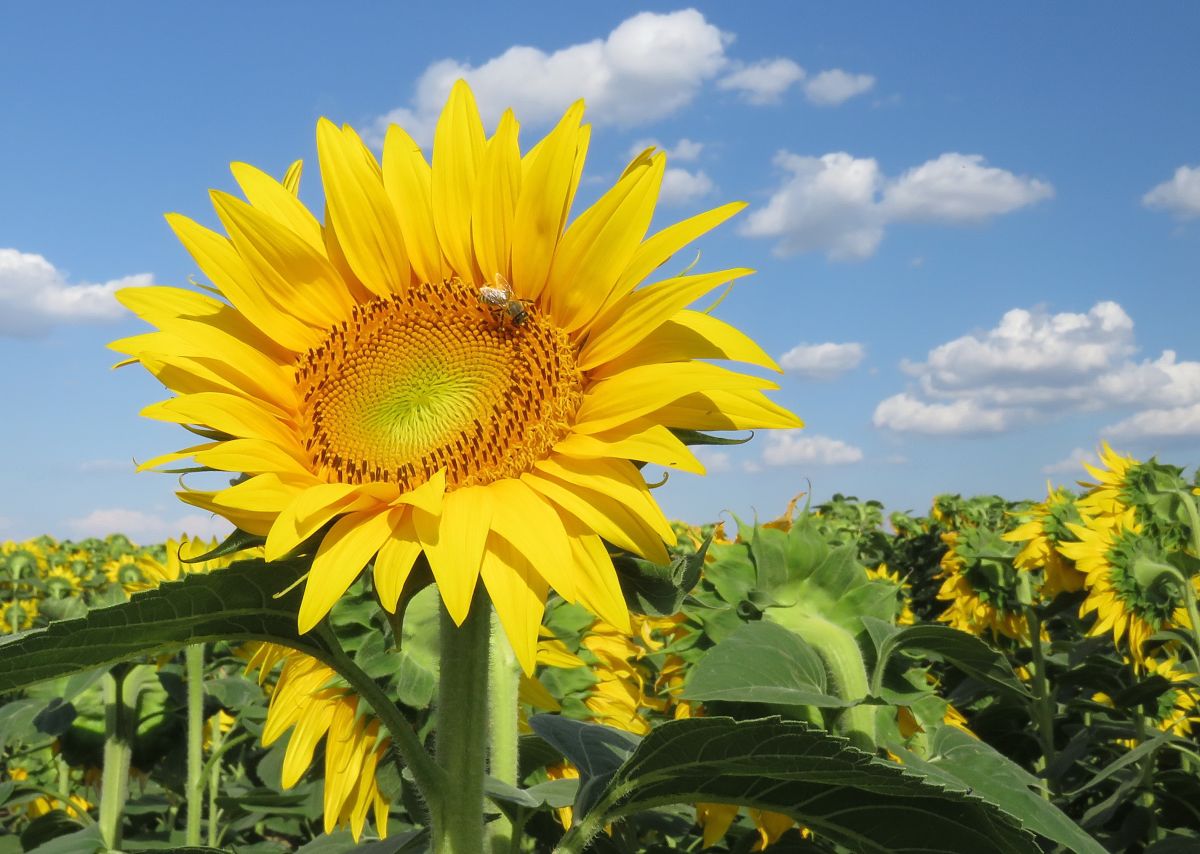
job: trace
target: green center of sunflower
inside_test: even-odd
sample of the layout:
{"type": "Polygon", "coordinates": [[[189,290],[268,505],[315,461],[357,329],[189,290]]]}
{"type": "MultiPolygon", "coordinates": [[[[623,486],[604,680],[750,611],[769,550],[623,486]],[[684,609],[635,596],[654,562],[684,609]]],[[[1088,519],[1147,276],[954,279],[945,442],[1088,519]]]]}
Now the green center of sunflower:
{"type": "Polygon", "coordinates": [[[414,286],[402,295],[379,299],[357,306],[349,319],[331,330],[324,342],[299,357],[296,377],[304,402],[302,432],[316,471],[331,482],[395,482],[405,491],[420,485],[441,469],[446,469],[448,488],[484,484],[525,472],[567,433],[582,399],[582,376],[576,365],[575,350],[565,333],[531,308],[518,324],[507,311],[482,303],[477,287],[456,280],[414,286]]]}

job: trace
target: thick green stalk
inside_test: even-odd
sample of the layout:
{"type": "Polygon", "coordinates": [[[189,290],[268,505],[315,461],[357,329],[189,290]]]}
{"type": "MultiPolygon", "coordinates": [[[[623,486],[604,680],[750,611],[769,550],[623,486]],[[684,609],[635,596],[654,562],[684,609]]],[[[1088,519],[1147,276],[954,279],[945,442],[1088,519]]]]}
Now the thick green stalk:
{"type": "MultiPolygon", "coordinates": [[[[1041,625],[1039,616],[1033,606],[1026,606],[1026,614],[1030,631],[1034,670],[1034,716],[1043,755],[1041,766],[1044,770],[1053,763],[1055,756],[1054,731],[1054,702],[1047,677],[1045,658],[1041,638],[1041,625]]],[[[1044,780],[1042,788],[1043,798],[1050,800],[1049,780],[1044,780]]]]}
{"type": "MultiPolygon", "coordinates": [[[[518,721],[518,695],[520,672],[518,663],[497,616],[493,612],[491,629],[488,696],[490,741],[488,747],[488,766],[491,777],[515,787],[518,783],[518,756],[519,744],[518,721]]],[[[489,827],[491,850],[496,854],[507,854],[517,842],[519,830],[503,815],[489,827]]]]}
{"type": "MultiPolygon", "coordinates": [[[[771,608],[765,613],[768,618],[801,636],[820,656],[825,667],[830,694],[851,702],[863,700],[869,692],[869,681],[861,650],[853,635],[847,630],[836,624],[817,616],[801,612],[793,608],[771,608]]],[[[847,737],[854,746],[872,753],[876,748],[875,706],[860,703],[840,711],[832,726],[832,731],[847,737]]]]}
{"type": "Polygon", "coordinates": [[[184,649],[187,692],[187,771],[185,792],[187,808],[186,812],[185,841],[188,846],[200,846],[203,802],[203,739],[204,711],[203,706],[204,644],[194,644],[184,649]]]}
{"type": "Polygon", "coordinates": [[[223,751],[223,734],[218,723],[213,726],[211,738],[210,752],[213,758],[203,770],[207,772],[208,808],[207,844],[211,848],[216,848],[219,840],[218,827],[219,814],[217,802],[220,786],[221,766],[220,757],[223,751]]]}
{"type": "Polygon", "coordinates": [[[102,683],[105,706],[106,734],[103,756],[104,763],[101,786],[101,798],[98,823],[106,848],[111,850],[120,848],[123,810],[128,797],[129,770],[132,751],[132,738],[136,728],[138,697],[143,668],[139,666],[131,668],[124,665],[119,665],[103,677],[102,683]]]}
{"type": "Polygon", "coordinates": [[[467,617],[461,626],[456,626],[443,606],[440,610],[440,667],[437,715],[437,762],[448,779],[450,789],[437,805],[431,805],[433,851],[437,854],[480,854],[484,851],[483,790],[488,748],[488,683],[491,612],[490,602],[482,590],[477,588],[467,617]]]}

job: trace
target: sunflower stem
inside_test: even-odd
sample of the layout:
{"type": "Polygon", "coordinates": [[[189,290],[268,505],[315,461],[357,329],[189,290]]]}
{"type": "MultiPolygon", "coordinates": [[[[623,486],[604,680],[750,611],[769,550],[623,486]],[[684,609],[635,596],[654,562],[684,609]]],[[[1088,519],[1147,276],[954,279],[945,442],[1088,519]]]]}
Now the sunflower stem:
{"type": "Polygon", "coordinates": [[[186,810],[185,841],[188,846],[200,846],[203,805],[203,702],[204,644],[194,644],[184,649],[187,692],[187,745],[186,810]]]}
{"type": "MultiPolygon", "coordinates": [[[[1029,624],[1034,668],[1034,703],[1036,724],[1043,753],[1043,768],[1047,769],[1052,765],[1055,755],[1054,730],[1054,702],[1046,672],[1046,662],[1041,637],[1041,622],[1035,607],[1026,606],[1027,620],[1029,624]]],[[[1042,789],[1043,798],[1050,800],[1050,781],[1044,778],[1042,789]]]]}
{"type": "MultiPolygon", "coordinates": [[[[490,644],[491,651],[489,663],[489,698],[490,738],[488,746],[488,764],[490,776],[513,787],[518,785],[518,752],[519,748],[518,711],[519,670],[515,655],[505,635],[497,616],[493,611],[490,644]]],[[[507,854],[517,843],[518,827],[502,813],[500,818],[490,826],[491,849],[496,854],[507,854]]]]}
{"type": "Polygon", "coordinates": [[[123,810],[128,797],[130,764],[132,752],[132,738],[137,722],[137,706],[141,679],[143,672],[142,668],[119,665],[103,677],[102,684],[105,707],[105,741],[103,753],[103,766],[98,824],[106,849],[113,850],[120,848],[123,810]]]}
{"type": "MultiPolygon", "coordinates": [[[[1188,613],[1193,644],[1192,657],[1196,667],[1200,670],[1200,613],[1198,613],[1194,578],[1190,577],[1185,579],[1182,585],[1186,609],[1188,613]]],[[[1193,557],[1200,558],[1200,513],[1197,509],[1196,500],[1191,494],[1182,490],[1174,490],[1180,498],[1189,518],[1193,557]]]]}
{"type": "Polygon", "coordinates": [[[434,854],[479,854],[484,851],[483,793],[488,747],[488,717],[489,647],[491,632],[491,606],[482,589],[477,588],[467,616],[461,626],[457,626],[444,607],[440,607],[440,667],[437,715],[437,762],[454,789],[432,809],[432,840],[434,854]]]}

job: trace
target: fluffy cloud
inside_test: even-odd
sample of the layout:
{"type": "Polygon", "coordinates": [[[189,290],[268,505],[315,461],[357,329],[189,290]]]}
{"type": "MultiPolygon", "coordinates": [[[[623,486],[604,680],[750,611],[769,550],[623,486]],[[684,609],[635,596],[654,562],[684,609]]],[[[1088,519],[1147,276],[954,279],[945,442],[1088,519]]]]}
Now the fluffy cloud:
{"type": "Polygon", "coordinates": [[[1133,321],[1118,303],[1102,300],[1085,313],[1050,313],[1042,309],[1012,309],[992,329],[963,336],[933,348],[923,362],[902,362],[902,368],[913,378],[916,387],[879,403],[873,423],[892,430],[944,435],[992,432],[1035,421],[1054,419],[1071,413],[1137,410],[1105,432],[1115,437],[1200,435],[1200,362],[1179,360],[1175,352],[1168,349],[1155,358],[1138,358],[1133,321]]]}
{"type": "Polygon", "coordinates": [[[655,138],[644,138],[638,140],[629,147],[628,154],[630,158],[635,157],[648,148],[652,147],[664,151],[667,155],[668,161],[678,163],[693,162],[699,159],[705,144],[682,137],[674,146],[665,146],[655,138]]]}
{"type": "MultiPolygon", "coordinates": [[[[720,80],[717,85],[719,89],[737,92],[743,99],[752,104],[760,105],[778,102],[787,89],[805,78],[805,70],[792,60],[784,58],[776,58],[769,60],[763,60],[740,68],[720,80]]],[[[832,73],[824,72],[821,76],[832,73]]]]}
{"type": "Polygon", "coordinates": [[[845,343],[826,342],[819,344],[800,344],[786,352],[779,360],[781,367],[788,371],[813,379],[826,380],[834,378],[856,368],[862,361],[865,355],[865,350],[862,344],[853,342],[845,343]]]}
{"type": "Polygon", "coordinates": [[[882,179],[876,160],[856,158],[844,152],[826,154],[820,157],[802,156],[781,150],[775,157],[775,165],[788,173],[783,183],[766,204],[751,213],[742,229],[743,234],[754,237],[780,238],[774,251],[783,256],[823,249],[831,260],[848,260],[864,258],[874,254],[883,236],[884,226],[877,199],[882,179]]]}
{"type": "Polygon", "coordinates": [[[388,123],[402,124],[421,144],[430,142],[437,117],[454,82],[462,77],[471,85],[486,123],[492,126],[505,108],[512,107],[524,125],[544,125],[556,120],[571,103],[581,97],[586,99],[591,122],[632,126],[665,117],[691,102],[706,82],[724,70],[729,62],[724,50],[733,37],[719,30],[694,8],[665,14],[642,12],[622,21],[607,37],[565,47],[549,53],[528,46],[515,46],[477,66],[447,58],[431,64],[420,77],[410,106],[393,110],[378,121],[377,136],[381,138],[388,123]]]}
{"type": "Polygon", "coordinates": [[[822,72],[809,80],[804,87],[805,95],[810,102],[823,106],[836,106],[851,98],[869,91],[875,84],[875,78],[868,74],[854,74],[838,69],[830,69],[822,72]]]}
{"type": "Polygon", "coordinates": [[[7,248],[0,248],[0,336],[27,337],[42,334],[59,324],[109,321],[122,317],[125,312],[113,296],[116,290],[130,286],[143,286],[152,284],[151,274],[140,274],[100,283],[69,283],[64,275],[42,256],[7,248]]]}
{"type": "Polygon", "coordinates": [[[1187,219],[1200,216],[1200,167],[1179,166],[1172,178],[1154,187],[1143,196],[1142,202],[1146,207],[1171,213],[1181,219],[1187,219]]]}
{"type": "Polygon", "coordinates": [[[712,447],[698,446],[691,449],[695,455],[705,467],[708,474],[716,474],[730,471],[733,467],[732,455],[728,451],[718,450],[712,447]]]}
{"type": "Polygon", "coordinates": [[[766,205],[751,214],[741,232],[747,236],[777,238],[776,253],[783,256],[809,251],[824,251],[831,260],[855,260],[869,257],[876,252],[888,224],[896,222],[932,222],[951,225],[979,223],[1053,196],[1053,188],[1047,183],[986,165],[982,156],[947,153],[907,171],[895,179],[887,179],[874,158],[857,158],[845,152],[828,153],[820,157],[804,156],[781,150],[774,162],[786,175],[766,205]]]}
{"type": "Polygon", "coordinates": [[[75,537],[103,537],[113,533],[124,533],[136,542],[149,543],[160,542],[168,538],[176,538],[184,533],[202,538],[223,537],[232,531],[232,525],[225,520],[206,514],[187,514],[179,517],[169,518],[129,508],[103,508],[95,510],[83,517],[68,520],[66,525],[75,537]]]}
{"type": "Polygon", "coordinates": [[[1053,188],[1043,181],[1019,176],[1000,168],[985,166],[983,156],[946,153],[906,172],[887,186],[881,204],[888,219],[913,222],[968,223],[983,221],[991,217],[1004,214],[1053,196],[1053,188]]]}
{"type": "Polygon", "coordinates": [[[1006,413],[985,410],[972,400],[960,400],[949,403],[926,403],[907,393],[901,393],[885,399],[877,406],[873,416],[873,422],[876,427],[903,432],[913,432],[930,435],[967,435],[999,432],[1006,428],[1006,413]]]}
{"type": "Polygon", "coordinates": [[[806,435],[800,430],[773,431],[767,436],[765,448],[762,455],[762,462],[767,465],[783,466],[813,464],[818,465],[835,465],[856,463],[862,460],[863,452],[858,448],[843,441],[820,435],[806,435]]]}
{"type": "Polygon", "coordinates": [[[714,188],[713,182],[703,170],[691,171],[685,169],[672,167],[665,171],[658,201],[665,206],[676,206],[688,203],[708,195],[714,188]]]}
{"type": "Polygon", "coordinates": [[[1099,462],[1095,452],[1078,447],[1073,449],[1069,455],[1063,459],[1047,465],[1042,468],[1042,472],[1046,474],[1079,474],[1085,471],[1083,467],[1085,463],[1095,465],[1099,462]]]}

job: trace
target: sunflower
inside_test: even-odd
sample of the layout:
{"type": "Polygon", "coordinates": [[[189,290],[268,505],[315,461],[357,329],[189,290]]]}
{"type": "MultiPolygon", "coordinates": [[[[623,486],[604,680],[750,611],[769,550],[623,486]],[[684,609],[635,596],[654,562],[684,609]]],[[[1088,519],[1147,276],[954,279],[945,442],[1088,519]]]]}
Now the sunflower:
{"type": "Polygon", "coordinates": [[[629,620],[604,541],[664,564],[674,536],[633,460],[702,473],[704,468],[670,429],[710,430],[800,426],[800,420],[762,394],[777,384],[710,363],[727,358],[779,370],[773,360],[741,332],[688,304],[752,271],[744,269],[664,277],[642,286],[673,254],[744,207],[731,203],[646,236],[665,168],[665,155],[648,150],[635,158],[612,188],[564,229],[590,138],[577,102],[543,140],[522,157],[511,111],[487,139],[469,88],[456,83],[435,130],[431,166],[404,129],[389,128],[380,164],[352,128],[320,120],[316,138],[327,211],[323,224],[298,200],[299,163],[280,182],[243,163],[231,168],[248,201],[215,191],[212,199],[228,238],[175,213],[168,221],[213,285],[214,295],[167,287],[125,289],[118,299],[158,330],[110,345],[146,368],[177,395],[143,410],[148,417],[190,426],[209,441],[145,463],[143,469],[190,456],[201,466],[244,475],[233,487],[212,491],[185,488],[180,497],[266,539],[266,558],[274,561],[319,532],[298,618],[301,632],[316,626],[368,562],[383,606],[392,611],[416,557],[424,552],[448,613],[459,624],[466,618],[476,584],[482,580],[524,670],[534,670],[537,631],[549,587],[624,630],[629,620]]]}
{"type": "Polygon", "coordinates": [[[260,684],[280,661],[284,663],[271,695],[261,739],[267,747],[294,727],[286,748],[282,770],[282,785],[287,789],[295,785],[310,767],[319,741],[325,739],[324,794],[324,829],[327,834],[340,826],[348,826],[356,842],[360,838],[368,812],[372,811],[380,838],[386,837],[390,803],[378,787],[375,771],[381,759],[385,759],[390,741],[376,718],[332,668],[305,654],[273,643],[250,644],[247,672],[258,668],[260,684]]]}
{"type": "Polygon", "coordinates": [[[864,568],[868,579],[889,584],[896,588],[898,612],[895,618],[896,626],[907,626],[915,624],[915,616],[911,608],[911,585],[901,577],[898,570],[889,570],[886,562],[880,564],[874,569],[864,568]]]}
{"type": "Polygon", "coordinates": [[[949,547],[940,560],[942,584],[935,597],[949,603],[937,619],[955,628],[981,637],[989,633],[994,637],[1002,635],[1024,643],[1030,642],[1030,630],[1027,618],[1021,609],[1015,575],[1005,561],[998,557],[1003,551],[1004,544],[994,532],[969,527],[964,531],[953,531],[941,534],[941,539],[949,547]]]}
{"type": "Polygon", "coordinates": [[[1052,599],[1060,593],[1077,591],[1083,588],[1085,576],[1060,552],[1059,543],[1074,539],[1067,525],[1071,523],[1077,524],[1082,521],[1074,496],[1070,491],[1061,487],[1053,490],[1047,483],[1047,500],[1028,509],[1029,519],[1001,537],[1006,541],[1026,544],[1013,560],[1017,569],[1027,571],[1042,569],[1043,575],[1041,594],[1047,599],[1052,599]]]}
{"type": "Polygon", "coordinates": [[[1099,455],[1102,466],[1098,467],[1085,462],[1084,466],[1091,475],[1097,479],[1097,483],[1080,482],[1080,485],[1088,489],[1088,493],[1078,501],[1080,510],[1089,515],[1113,517],[1120,516],[1129,505],[1130,472],[1140,464],[1134,457],[1118,454],[1105,440],[1099,455]]]}
{"type": "Polygon", "coordinates": [[[0,628],[3,633],[15,633],[32,627],[39,614],[39,610],[36,600],[30,599],[13,599],[6,602],[0,603],[0,617],[4,623],[0,628]]]}
{"type": "Polygon", "coordinates": [[[1140,558],[1161,559],[1157,542],[1145,534],[1136,519],[1135,507],[1128,507],[1116,517],[1106,520],[1085,517],[1086,524],[1068,524],[1079,541],[1060,544],[1061,551],[1085,573],[1086,598],[1080,608],[1080,618],[1094,611],[1097,619],[1087,633],[1093,637],[1111,632],[1115,645],[1125,641],[1136,664],[1145,664],[1143,646],[1150,637],[1163,628],[1186,619],[1179,613],[1181,603],[1175,601],[1163,586],[1148,591],[1138,581],[1134,566],[1140,558]]]}
{"type": "MultiPolygon", "coordinates": [[[[124,583],[126,590],[130,593],[156,588],[164,583],[178,581],[185,575],[203,573],[228,566],[235,559],[232,555],[204,560],[196,560],[217,548],[218,543],[215,539],[207,541],[182,535],[179,540],[168,539],[165,544],[166,559],[162,561],[148,554],[137,557],[135,565],[140,574],[140,579],[124,583]]],[[[254,550],[240,553],[241,557],[252,556],[254,550]]]]}
{"type": "Polygon", "coordinates": [[[67,565],[53,566],[47,570],[43,579],[46,586],[46,597],[54,599],[61,599],[79,596],[82,591],[82,583],[78,575],[67,565]]]}

